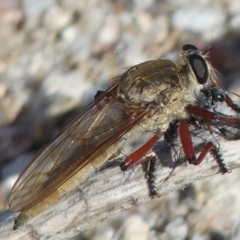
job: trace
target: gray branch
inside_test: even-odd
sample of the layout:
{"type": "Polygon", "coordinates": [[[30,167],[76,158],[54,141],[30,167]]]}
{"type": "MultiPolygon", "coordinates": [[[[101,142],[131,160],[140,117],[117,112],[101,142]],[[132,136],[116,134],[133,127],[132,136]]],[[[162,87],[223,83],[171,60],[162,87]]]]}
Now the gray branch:
{"type": "MultiPolygon", "coordinates": [[[[85,231],[96,225],[101,221],[112,215],[129,209],[133,206],[140,205],[150,201],[148,185],[141,164],[123,173],[118,166],[106,169],[94,175],[87,180],[86,183],[68,194],[51,207],[31,220],[24,226],[15,231],[12,230],[14,219],[17,214],[8,210],[0,214],[0,233],[1,239],[45,239],[49,237],[52,239],[65,239],[85,231]]],[[[219,166],[209,153],[207,157],[199,166],[194,166],[184,162],[177,164],[174,161],[174,157],[170,155],[169,147],[162,141],[158,144],[157,153],[162,161],[156,172],[156,186],[159,194],[164,195],[169,193],[178,189],[182,189],[190,183],[203,178],[219,173],[219,166]]],[[[229,170],[236,168],[240,166],[239,155],[240,140],[234,141],[227,141],[214,135],[215,142],[219,143],[221,153],[229,170]]],[[[201,132],[198,137],[193,139],[197,146],[200,146],[200,142],[209,138],[209,132],[201,132]]]]}

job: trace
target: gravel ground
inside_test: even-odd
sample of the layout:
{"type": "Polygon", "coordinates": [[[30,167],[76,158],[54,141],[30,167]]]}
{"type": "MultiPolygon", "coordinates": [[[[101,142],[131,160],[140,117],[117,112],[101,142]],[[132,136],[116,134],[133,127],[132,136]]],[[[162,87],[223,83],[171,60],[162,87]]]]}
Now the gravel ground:
{"type": "MultiPolygon", "coordinates": [[[[79,113],[93,97],[98,89],[103,89],[110,85],[112,78],[122,73],[126,67],[148,60],[163,57],[176,61],[178,52],[184,43],[192,43],[204,50],[210,43],[213,48],[210,56],[214,66],[221,74],[221,79],[225,87],[239,94],[240,48],[240,0],[201,0],[196,2],[185,0],[174,1],[170,0],[134,0],[130,1],[124,0],[101,1],[97,0],[40,0],[0,0],[0,154],[0,197],[0,210],[7,208],[7,196],[19,173],[41,148],[45,145],[79,113]]],[[[235,170],[225,176],[218,176],[198,182],[181,191],[153,200],[149,204],[134,208],[96,226],[91,232],[83,233],[74,239],[165,239],[190,239],[194,240],[225,239],[240,239],[240,198],[239,189],[240,177],[239,170],[235,170]]]]}

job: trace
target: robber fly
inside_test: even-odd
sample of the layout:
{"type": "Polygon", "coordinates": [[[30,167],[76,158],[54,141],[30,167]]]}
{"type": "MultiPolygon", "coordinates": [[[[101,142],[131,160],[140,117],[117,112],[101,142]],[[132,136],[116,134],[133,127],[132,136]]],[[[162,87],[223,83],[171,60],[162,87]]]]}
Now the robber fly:
{"type": "MultiPolygon", "coordinates": [[[[54,140],[31,162],[20,176],[12,189],[9,201],[9,206],[12,211],[21,211],[14,224],[14,229],[25,223],[31,218],[55,202],[67,192],[86,180],[87,176],[98,169],[113,155],[117,153],[124,143],[124,139],[138,133],[151,132],[153,136],[144,144],[132,153],[121,163],[120,167],[124,171],[140,162],[148,153],[164,134],[169,133],[172,127],[171,123],[176,122],[177,132],[186,158],[190,164],[200,164],[208,152],[212,153],[219,165],[221,172],[224,173],[228,171],[214,143],[208,142],[196,158],[188,126],[192,117],[202,119],[207,123],[213,121],[240,126],[240,120],[236,117],[223,115],[207,109],[199,104],[199,98],[206,98],[205,102],[211,100],[217,102],[211,88],[221,89],[217,81],[216,74],[208,59],[209,48],[203,52],[193,45],[187,44],[182,47],[181,56],[184,64],[178,65],[169,60],[161,59],[144,62],[129,68],[126,72],[116,78],[114,84],[105,91],[99,92],[91,104],[54,140]]],[[[231,99],[225,91],[222,100],[236,112],[240,114],[240,109],[231,99]]],[[[150,178],[150,195],[157,195],[154,183],[150,178]]]]}

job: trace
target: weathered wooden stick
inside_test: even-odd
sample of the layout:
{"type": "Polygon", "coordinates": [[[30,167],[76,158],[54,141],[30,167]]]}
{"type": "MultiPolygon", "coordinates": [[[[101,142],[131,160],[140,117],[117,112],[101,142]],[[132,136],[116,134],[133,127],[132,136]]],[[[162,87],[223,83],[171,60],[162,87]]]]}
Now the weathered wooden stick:
{"type": "MultiPolygon", "coordinates": [[[[24,226],[19,227],[17,231],[12,230],[14,218],[18,215],[7,210],[0,214],[0,239],[45,239],[49,237],[51,239],[65,239],[78,234],[89,229],[108,217],[119,212],[127,210],[133,206],[139,205],[151,201],[145,175],[140,165],[123,173],[118,166],[104,170],[92,176],[82,185],[64,197],[51,207],[31,220],[24,226]]],[[[219,173],[218,165],[210,155],[198,166],[194,166],[187,163],[178,164],[172,173],[175,164],[173,158],[170,153],[169,147],[161,140],[157,147],[157,151],[162,163],[157,169],[156,176],[156,186],[159,194],[164,195],[178,189],[182,189],[188,184],[200,179],[219,173]]],[[[217,137],[222,155],[229,170],[236,168],[240,166],[239,155],[240,157],[240,140],[236,141],[227,141],[222,138],[217,137]]],[[[197,147],[204,139],[209,139],[209,132],[201,130],[196,134],[201,137],[194,138],[194,142],[197,147]]]]}

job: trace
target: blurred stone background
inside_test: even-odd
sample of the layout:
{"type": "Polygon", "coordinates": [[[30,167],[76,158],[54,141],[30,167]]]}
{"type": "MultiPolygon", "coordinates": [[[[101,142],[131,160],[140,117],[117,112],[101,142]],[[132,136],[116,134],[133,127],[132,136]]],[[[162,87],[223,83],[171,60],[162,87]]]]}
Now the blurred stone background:
{"type": "MultiPolygon", "coordinates": [[[[111,84],[111,79],[120,74],[128,67],[147,60],[163,57],[176,61],[182,45],[186,43],[192,43],[203,49],[212,44],[211,58],[213,65],[221,74],[220,79],[226,88],[240,94],[240,4],[239,0],[202,0],[194,2],[189,0],[104,0],[0,0],[0,197],[0,210],[7,209],[7,198],[10,190],[18,175],[32,158],[92,100],[97,90],[104,89],[111,84]]],[[[91,231],[80,235],[73,239],[127,239],[152,239],[179,239],[203,240],[218,239],[240,239],[240,171],[236,169],[230,174],[200,181],[181,191],[153,200],[146,205],[134,208],[98,225],[91,231]]]]}

